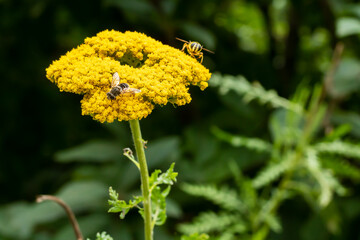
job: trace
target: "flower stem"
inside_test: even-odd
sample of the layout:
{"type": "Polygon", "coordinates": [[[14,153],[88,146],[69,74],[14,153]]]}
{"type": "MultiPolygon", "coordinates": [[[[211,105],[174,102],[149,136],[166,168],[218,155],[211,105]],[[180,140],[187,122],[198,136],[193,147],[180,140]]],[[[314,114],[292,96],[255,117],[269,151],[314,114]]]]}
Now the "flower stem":
{"type": "Polygon", "coordinates": [[[143,199],[144,215],[144,220],[145,240],[153,240],[153,230],[151,222],[152,222],[151,217],[151,198],[149,188],[149,176],[147,164],[145,156],[144,147],[143,141],[140,128],[139,120],[131,120],[129,121],[132,134],[136,152],[137,157],[140,168],[141,180],[141,185],[142,193],[144,200],[143,199]]]}

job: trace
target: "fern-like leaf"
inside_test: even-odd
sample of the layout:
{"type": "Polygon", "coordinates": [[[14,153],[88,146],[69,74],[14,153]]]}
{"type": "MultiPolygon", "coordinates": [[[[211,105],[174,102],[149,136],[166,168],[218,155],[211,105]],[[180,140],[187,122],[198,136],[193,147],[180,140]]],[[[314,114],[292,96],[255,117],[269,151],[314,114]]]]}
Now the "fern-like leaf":
{"type": "Polygon", "coordinates": [[[276,108],[281,107],[293,111],[298,112],[302,112],[303,110],[301,106],[286,99],[281,97],[273,90],[265,90],[259,83],[253,84],[249,83],[243,76],[238,76],[222,75],[218,73],[214,73],[211,78],[209,82],[211,86],[219,87],[219,92],[223,95],[232,90],[238,94],[243,96],[244,100],[248,102],[254,100],[258,100],[262,104],[269,104],[276,108]]]}
{"type": "Polygon", "coordinates": [[[243,147],[260,152],[270,152],[272,149],[272,145],[267,142],[257,138],[251,138],[240,136],[236,136],[228,133],[216,127],[212,127],[212,131],[214,135],[218,138],[231,144],[232,146],[237,147],[243,147]]]}
{"type": "Polygon", "coordinates": [[[320,158],[321,162],[324,167],[329,169],[335,173],[337,175],[355,180],[360,180],[360,169],[352,165],[348,162],[342,159],[336,158],[326,158],[324,159],[320,158]]]}
{"type": "MultiPolygon", "coordinates": [[[[98,233],[97,232],[96,239],[97,240],[113,240],[113,238],[105,232],[100,233],[102,234],[98,233]]],[[[87,240],[90,240],[88,237],[87,240]]]]}
{"type": "MultiPolygon", "coordinates": [[[[222,232],[226,230],[229,226],[235,223],[239,224],[243,222],[238,214],[233,214],[226,212],[217,213],[213,212],[202,212],[199,216],[195,217],[192,223],[184,223],[179,225],[178,228],[179,231],[184,234],[190,234],[200,232],[206,233],[213,232],[222,232]]],[[[245,227],[245,223],[244,224],[245,227]]]]}
{"type": "Polygon", "coordinates": [[[330,154],[339,155],[343,156],[360,160],[360,146],[356,144],[349,143],[340,141],[336,141],[334,142],[324,142],[316,144],[314,147],[315,150],[320,153],[325,153],[330,154]]]}
{"type": "Polygon", "coordinates": [[[306,153],[306,165],[310,172],[317,181],[320,186],[319,204],[322,208],[328,205],[332,199],[334,191],[341,195],[344,195],[346,192],[345,188],[340,184],[330,171],[322,168],[317,156],[317,152],[312,149],[308,149],[306,153]]]}
{"type": "Polygon", "coordinates": [[[198,196],[203,197],[212,202],[225,209],[232,210],[241,210],[245,209],[243,204],[239,199],[238,195],[235,191],[230,189],[225,186],[220,188],[215,187],[217,186],[207,185],[194,185],[186,183],[182,185],[182,189],[189,194],[196,196],[198,196]]]}
{"type": "Polygon", "coordinates": [[[272,163],[269,165],[264,169],[254,178],[252,182],[254,188],[260,188],[274,181],[279,178],[282,173],[288,170],[291,166],[291,162],[289,158],[285,159],[280,162],[274,163],[272,163]]]}
{"type": "Polygon", "coordinates": [[[208,240],[209,238],[210,237],[206,234],[201,234],[196,233],[189,235],[185,235],[181,236],[181,240],[208,240]]]}

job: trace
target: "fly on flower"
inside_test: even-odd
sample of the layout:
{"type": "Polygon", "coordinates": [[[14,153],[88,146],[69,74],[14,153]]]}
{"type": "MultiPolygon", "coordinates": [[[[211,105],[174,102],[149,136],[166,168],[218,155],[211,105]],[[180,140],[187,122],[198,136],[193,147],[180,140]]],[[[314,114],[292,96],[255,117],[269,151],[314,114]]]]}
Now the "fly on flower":
{"type": "Polygon", "coordinates": [[[129,88],[131,87],[126,83],[120,83],[120,78],[117,71],[113,75],[110,91],[107,94],[107,98],[110,100],[114,100],[118,95],[130,93],[131,94],[140,93],[141,91],[141,90],[133,88],[129,88]]]}
{"type": "Polygon", "coordinates": [[[190,55],[195,58],[200,58],[200,63],[202,63],[203,59],[203,54],[201,51],[203,50],[214,54],[215,53],[207,49],[203,48],[203,47],[200,43],[193,41],[189,41],[189,42],[179,38],[175,38],[178,40],[184,42],[184,43],[183,47],[181,51],[184,51],[185,47],[190,55]]]}

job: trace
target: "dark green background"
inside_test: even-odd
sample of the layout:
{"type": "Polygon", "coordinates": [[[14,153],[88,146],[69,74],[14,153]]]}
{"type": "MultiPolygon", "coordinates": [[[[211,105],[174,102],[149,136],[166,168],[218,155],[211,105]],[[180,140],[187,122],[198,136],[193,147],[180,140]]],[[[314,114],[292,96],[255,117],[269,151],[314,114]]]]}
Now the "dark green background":
{"type": "MultiPolygon", "coordinates": [[[[357,113],[359,108],[359,88],[360,28],[360,5],[357,1],[325,0],[313,1],[309,0],[295,1],[277,0],[271,1],[209,0],[190,1],[170,0],[141,0],[65,1],[35,0],[22,1],[0,0],[0,72],[1,80],[0,95],[1,117],[0,204],[5,208],[12,202],[24,201],[30,203],[34,201],[36,195],[44,193],[53,194],[66,183],[96,176],[108,185],[119,184],[112,178],[106,179],[107,173],[102,167],[111,162],[105,153],[104,162],[100,157],[92,162],[85,160],[62,163],[58,152],[86,143],[90,140],[99,139],[118,144],[120,150],[111,156],[121,155],[121,149],[131,145],[130,132],[126,122],[111,124],[101,124],[92,120],[90,116],[81,116],[80,100],[82,96],[59,92],[56,86],[46,79],[45,70],[51,62],[83,42],[85,38],[107,29],[138,31],[177,48],[183,47],[174,37],[199,41],[207,48],[214,51],[214,55],[205,52],[203,64],[213,72],[235,75],[241,74],[251,81],[258,81],[267,89],[275,89],[281,96],[289,97],[301,81],[307,81],[311,85],[322,80],[331,60],[333,47],[341,40],[345,45],[344,57],[350,62],[342,68],[343,79],[355,79],[350,88],[339,83],[339,90],[345,93],[336,106],[340,113],[351,113],[353,126],[360,125],[357,113]],[[96,167],[99,173],[84,174],[85,166],[96,167]]],[[[228,171],[219,171],[229,157],[237,158],[251,176],[256,171],[260,157],[243,150],[234,149],[224,152],[222,146],[209,131],[214,124],[233,133],[267,139],[269,109],[254,103],[244,104],[240,97],[230,94],[225,97],[219,97],[215,88],[208,88],[203,92],[193,87],[191,91],[193,100],[188,106],[175,108],[171,106],[157,107],[149,117],[141,121],[143,136],[150,143],[160,141],[153,151],[154,157],[168,147],[170,152],[165,154],[164,159],[151,166],[165,170],[174,159],[179,172],[179,181],[224,183],[232,181],[228,171]]],[[[274,239],[289,239],[284,236],[298,236],[292,239],[310,239],[312,229],[298,226],[306,226],[311,211],[300,198],[284,206],[281,214],[290,221],[285,222],[283,235],[279,235],[274,239]]],[[[175,186],[173,198],[179,200],[182,213],[169,218],[168,224],[163,227],[164,236],[175,235],[175,223],[191,219],[197,211],[212,206],[188,196],[175,186]]],[[[68,223],[64,219],[35,227],[30,239],[47,239],[57,232],[57,226],[64,226],[68,223]],[[50,228],[47,238],[40,234],[50,228]]],[[[360,215],[355,215],[335,238],[340,239],[352,239],[359,238],[356,227],[360,224],[360,215]]],[[[129,217],[129,226],[134,228],[129,232],[136,232],[139,218],[136,213],[129,217]]],[[[128,194],[138,189],[139,183],[133,180],[124,191],[128,194]]],[[[320,231],[324,240],[333,237],[323,226],[312,231],[320,231]]],[[[359,194],[357,182],[350,182],[355,200],[359,194]]],[[[354,130],[352,138],[356,140],[359,136],[359,127],[354,130]]],[[[119,227],[120,221],[114,215],[112,219],[119,227]]],[[[101,145],[98,152],[110,150],[101,145]]],[[[92,239],[95,232],[108,229],[92,229],[92,239]]],[[[127,161],[123,156],[115,161],[127,161]]],[[[106,210],[106,201],[104,197],[104,213],[106,210]]],[[[119,168],[125,164],[120,162],[119,168]]]]}

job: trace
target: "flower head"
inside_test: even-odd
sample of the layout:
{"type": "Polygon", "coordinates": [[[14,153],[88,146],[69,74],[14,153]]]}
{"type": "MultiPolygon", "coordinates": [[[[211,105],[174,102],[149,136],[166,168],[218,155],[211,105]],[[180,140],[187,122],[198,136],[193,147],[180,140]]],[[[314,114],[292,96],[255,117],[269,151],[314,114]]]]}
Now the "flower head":
{"type": "Polygon", "coordinates": [[[165,105],[169,103],[176,105],[183,105],[191,102],[191,97],[188,91],[190,85],[198,85],[202,91],[208,86],[207,82],[211,76],[208,70],[195,59],[177,49],[166,45],[143,34],[135,32],[122,32],[105,30],[94,37],[85,39],[84,43],[52,63],[46,70],[47,78],[58,86],[60,90],[84,95],[81,104],[83,115],[90,115],[96,120],[103,122],[109,122],[144,118],[151,113],[155,105],[165,105]],[[140,89],[142,93],[132,94],[121,94],[114,100],[109,100],[105,94],[111,90],[112,77],[115,72],[119,74],[121,83],[126,83],[132,88],[140,89]]]}

